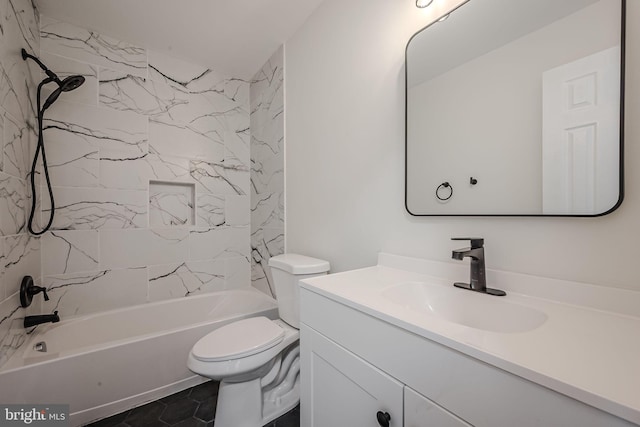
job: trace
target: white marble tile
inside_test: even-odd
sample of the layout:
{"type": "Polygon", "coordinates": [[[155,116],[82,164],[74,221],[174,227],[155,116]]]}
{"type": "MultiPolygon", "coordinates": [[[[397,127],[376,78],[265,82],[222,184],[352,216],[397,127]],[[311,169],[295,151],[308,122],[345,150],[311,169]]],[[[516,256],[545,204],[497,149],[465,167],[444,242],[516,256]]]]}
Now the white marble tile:
{"type": "MultiPolygon", "coordinates": [[[[164,77],[153,80],[131,76],[106,70],[99,70],[99,99],[100,105],[123,111],[131,111],[149,116],[154,122],[163,123],[167,126],[175,128],[171,131],[178,136],[173,138],[174,145],[176,139],[187,141],[195,136],[222,143],[225,129],[229,129],[229,120],[233,120],[246,128],[248,121],[248,111],[234,100],[227,99],[215,89],[196,90],[191,88],[192,83],[187,82],[185,86],[179,82],[164,77]],[[220,101],[212,105],[212,96],[224,98],[224,102],[220,101]],[[190,138],[185,138],[187,134],[191,134],[190,138]]],[[[172,146],[162,145],[162,139],[158,139],[156,150],[162,154],[176,155],[174,151],[166,152],[172,146]]],[[[157,137],[163,133],[156,133],[157,137]]],[[[232,130],[243,129],[239,127],[232,130]]]]}
{"type": "Polygon", "coordinates": [[[39,30],[38,15],[32,2],[28,0],[5,0],[0,3],[0,28],[2,28],[0,39],[0,104],[14,117],[22,122],[29,120],[34,122],[35,88],[38,81],[39,67],[31,61],[24,61],[21,56],[21,48],[25,48],[31,54],[39,52],[39,30]]]}
{"type": "Polygon", "coordinates": [[[4,141],[5,113],[0,107],[0,171],[4,171],[4,145],[5,147],[4,141]]]}
{"type": "Polygon", "coordinates": [[[261,97],[265,93],[271,93],[279,91],[282,91],[282,83],[284,79],[283,67],[284,53],[283,47],[281,45],[271,57],[255,75],[251,80],[251,91],[250,95],[252,104],[256,104],[256,100],[261,97]]]}
{"type": "Polygon", "coordinates": [[[187,123],[197,114],[190,109],[190,95],[178,90],[163,81],[150,80],[109,70],[99,69],[99,102],[101,106],[123,111],[130,111],[170,123],[176,121],[187,123]]]}
{"type": "Polygon", "coordinates": [[[143,116],[129,112],[124,112],[61,101],[57,101],[47,112],[45,123],[46,128],[44,133],[47,147],[65,141],[71,144],[88,144],[99,149],[118,150],[128,157],[148,153],[148,119],[143,116]]]}
{"type": "Polygon", "coordinates": [[[27,194],[26,181],[14,177],[0,172],[0,236],[5,236],[17,234],[24,231],[26,227],[26,222],[25,207],[27,204],[27,194]]]}
{"type": "Polygon", "coordinates": [[[150,147],[149,155],[145,157],[148,169],[147,175],[150,180],[186,182],[194,182],[190,174],[190,164],[188,158],[170,156],[170,155],[159,154],[157,151],[150,147]]]}
{"type": "Polygon", "coordinates": [[[0,367],[22,346],[28,337],[27,332],[23,325],[24,311],[20,305],[18,293],[2,301],[0,299],[0,367]]]}
{"type": "Polygon", "coordinates": [[[212,228],[225,225],[225,197],[216,195],[206,194],[198,194],[196,198],[197,202],[196,215],[196,226],[204,228],[212,228]]]}
{"type": "Polygon", "coordinates": [[[52,121],[46,121],[46,127],[44,133],[47,161],[52,185],[70,187],[97,187],[99,182],[99,151],[97,147],[91,144],[90,140],[72,131],[67,127],[60,126],[52,121]]]}
{"type": "Polygon", "coordinates": [[[4,270],[6,263],[6,259],[4,251],[4,244],[3,239],[4,238],[0,237],[0,302],[5,299],[8,295],[5,291],[5,284],[3,276],[4,274],[4,270]]]}
{"type": "Polygon", "coordinates": [[[274,148],[273,146],[259,141],[252,135],[251,138],[251,185],[256,193],[282,192],[284,187],[284,151],[279,147],[274,148]]]}
{"type": "Polygon", "coordinates": [[[240,196],[236,195],[227,195],[225,198],[225,221],[227,225],[234,226],[249,226],[251,221],[250,200],[249,196],[245,195],[240,196]]]}
{"type": "Polygon", "coordinates": [[[250,170],[248,166],[238,161],[238,160],[229,150],[225,150],[224,170],[227,178],[238,195],[249,195],[251,191],[250,170]]]}
{"type": "MultiPolygon", "coordinates": [[[[204,76],[211,72],[205,67],[172,57],[162,52],[150,49],[148,52],[149,72],[149,79],[164,82],[178,86],[184,91],[188,91],[190,86],[198,85],[202,80],[204,76]]],[[[202,90],[200,86],[194,90],[202,90]]]]}
{"type": "Polygon", "coordinates": [[[198,228],[189,231],[189,260],[192,261],[222,258],[237,257],[241,256],[248,258],[250,250],[249,239],[249,231],[248,227],[217,227],[219,228],[204,229],[198,228]]]}
{"type": "Polygon", "coordinates": [[[43,311],[48,313],[58,309],[61,319],[71,316],[92,313],[145,303],[147,299],[147,267],[115,270],[107,270],[92,272],[53,276],[45,276],[42,283],[48,290],[50,300],[43,303],[43,311]]]}
{"type": "Polygon", "coordinates": [[[259,229],[251,234],[252,260],[251,274],[252,286],[264,292],[269,295],[274,296],[275,294],[271,272],[268,262],[271,257],[277,255],[284,253],[284,229],[259,229]]]}
{"type": "Polygon", "coordinates": [[[249,194],[249,171],[242,166],[232,165],[228,165],[225,161],[221,162],[210,162],[195,160],[191,162],[191,176],[198,184],[199,191],[210,194],[233,195],[244,195],[249,194]]]}
{"type": "Polygon", "coordinates": [[[179,118],[182,122],[191,123],[205,114],[223,115],[227,112],[235,109],[239,106],[248,105],[249,83],[235,78],[229,78],[204,67],[173,58],[159,52],[151,51],[149,55],[149,65],[150,79],[163,82],[173,87],[178,91],[189,94],[190,110],[199,114],[179,118]]]}
{"type": "Polygon", "coordinates": [[[43,275],[56,275],[98,270],[100,268],[99,261],[99,234],[98,230],[80,230],[62,231],[46,232],[41,239],[42,245],[42,265],[43,275]]]}
{"type": "Polygon", "coordinates": [[[195,185],[188,183],[178,183],[151,181],[149,184],[149,223],[151,227],[161,227],[190,226],[195,225],[195,185]]]}
{"type": "Polygon", "coordinates": [[[100,68],[98,72],[98,98],[100,105],[122,111],[131,111],[142,115],[154,117],[161,117],[174,120],[175,110],[184,109],[189,102],[188,96],[165,83],[146,79],[128,74],[100,68]]]}
{"type": "MultiPolygon", "coordinates": [[[[147,191],[58,187],[54,187],[54,192],[56,207],[52,230],[72,230],[112,228],[117,229],[146,227],[148,223],[147,216],[147,191]]],[[[46,197],[42,203],[43,217],[48,218],[50,210],[50,202],[46,197]]]]}
{"type": "Polygon", "coordinates": [[[40,255],[40,239],[25,233],[19,235],[0,238],[4,249],[4,263],[3,267],[4,271],[2,278],[5,289],[5,295],[10,295],[19,292],[21,282],[23,277],[28,275],[37,280],[41,276],[40,255]]]}
{"type": "Polygon", "coordinates": [[[250,132],[249,128],[245,128],[237,131],[225,131],[225,146],[227,159],[235,164],[242,165],[248,170],[249,170],[251,162],[250,151],[250,132]]]}
{"type": "Polygon", "coordinates": [[[240,79],[227,77],[205,67],[175,58],[158,51],[151,50],[148,52],[149,58],[149,75],[151,79],[162,81],[173,84],[182,91],[222,96],[236,104],[242,104],[248,102],[248,83],[240,79]]]}
{"type": "Polygon", "coordinates": [[[8,174],[26,180],[30,172],[32,160],[31,153],[31,141],[30,136],[31,132],[26,123],[17,120],[10,115],[5,113],[3,131],[3,139],[4,143],[3,148],[3,171],[8,174]]]}
{"type": "Polygon", "coordinates": [[[264,228],[284,228],[284,193],[274,193],[251,194],[251,225],[253,230],[264,228]]]}
{"type": "MultiPolygon", "coordinates": [[[[41,51],[40,58],[47,67],[55,72],[61,80],[71,75],[82,75],[85,79],[84,83],[79,87],[71,91],[62,93],[59,99],[64,101],[85,104],[97,107],[98,101],[98,94],[97,67],[92,65],[76,61],[72,59],[55,55],[45,51],[41,51]]],[[[53,84],[49,84],[43,87],[42,94],[42,99],[45,100],[58,85],[53,84]]],[[[42,72],[40,78],[42,80],[47,76],[42,72]]]]}
{"type": "Polygon", "coordinates": [[[190,174],[189,159],[158,154],[151,148],[150,154],[133,155],[117,150],[100,149],[100,186],[105,188],[122,189],[147,189],[150,181],[156,181],[173,182],[183,184],[196,184],[190,174]]]}
{"type": "Polygon", "coordinates": [[[100,186],[104,188],[131,190],[147,190],[149,183],[149,166],[146,160],[147,154],[134,155],[132,156],[118,150],[112,150],[100,149],[99,172],[99,177],[100,186]]]}
{"type": "Polygon", "coordinates": [[[224,259],[225,265],[225,289],[245,289],[251,287],[251,264],[249,259],[244,257],[234,257],[224,259]]]}
{"type": "Polygon", "coordinates": [[[224,142],[222,137],[218,138],[217,133],[209,134],[197,130],[190,126],[174,123],[168,123],[151,119],[149,123],[149,141],[150,145],[154,151],[161,155],[213,161],[222,161],[224,158],[224,142]]]}
{"type": "Polygon", "coordinates": [[[285,236],[284,232],[284,228],[264,228],[263,231],[263,235],[264,237],[263,242],[266,246],[269,256],[269,258],[274,256],[279,255],[284,253],[285,236]]]}
{"type": "Polygon", "coordinates": [[[155,301],[183,297],[196,294],[224,290],[225,288],[225,264],[224,260],[208,260],[210,261],[192,262],[186,262],[178,264],[162,265],[149,267],[149,301],[155,301]]]}
{"type": "Polygon", "coordinates": [[[115,70],[142,77],[147,77],[147,55],[145,49],[77,26],[65,23],[43,16],[41,20],[41,49],[51,53],[115,70]]]}
{"type": "Polygon", "coordinates": [[[177,263],[181,263],[187,260],[188,254],[188,231],[184,229],[143,229],[139,230],[100,230],[100,260],[101,268],[106,269],[177,263]]]}
{"type": "Polygon", "coordinates": [[[250,89],[251,107],[250,123],[251,135],[251,182],[255,193],[283,192],[284,188],[284,118],[283,67],[283,52],[281,47],[253,78],[250,89]]]}

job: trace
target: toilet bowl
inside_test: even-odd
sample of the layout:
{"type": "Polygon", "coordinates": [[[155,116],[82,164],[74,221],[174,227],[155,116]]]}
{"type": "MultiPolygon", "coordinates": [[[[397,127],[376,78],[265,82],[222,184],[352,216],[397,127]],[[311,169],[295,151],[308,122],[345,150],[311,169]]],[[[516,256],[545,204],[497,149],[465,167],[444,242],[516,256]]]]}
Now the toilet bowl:
{"type": "Polygon", "coordinates": [[[214,427],[261,427],[295,407],[299,401],[299,289],[299,280],[325,274],[329,271],[329,262],[296,254],[283,254],[271,258],[269,262],[272,272],[280,318],[273,320],[263,317],[250,318],[231,323],[214,331],[200,339],[193,347],[188,357],[187,365],[190,370],[205,377],[220,381],[214,427]]]}

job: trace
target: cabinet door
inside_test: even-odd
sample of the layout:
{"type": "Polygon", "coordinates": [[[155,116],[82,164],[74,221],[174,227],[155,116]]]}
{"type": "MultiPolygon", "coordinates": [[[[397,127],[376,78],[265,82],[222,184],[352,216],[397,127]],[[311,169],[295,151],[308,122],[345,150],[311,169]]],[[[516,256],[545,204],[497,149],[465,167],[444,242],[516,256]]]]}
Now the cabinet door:
{"type": "Polygon", "coordinates": [[[389,376],[332,341],[321,335],[302,323],[300,331],[301,335],[301,427],[308,427],[374,427],[387,424],[378,422],[377,417],[378,412],[389,415],[390,419],[388,425],[392,427],[403,427],[403,385],[389,376]]]}
{"type": "Polygon", "coordinates": [[[433,402],[425,397],[419,394],[410,388],[405,387],[404,392],[404,407],[405,427],[472,427],[472,426],[433,402]]]}

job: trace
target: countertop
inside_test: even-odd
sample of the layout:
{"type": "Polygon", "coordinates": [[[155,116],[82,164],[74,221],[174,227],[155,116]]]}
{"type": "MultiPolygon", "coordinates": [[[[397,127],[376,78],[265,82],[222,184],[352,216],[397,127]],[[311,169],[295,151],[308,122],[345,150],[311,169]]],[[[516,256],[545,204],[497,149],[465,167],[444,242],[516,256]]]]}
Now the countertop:
{"type": "Polygon", "coordinates": [[[488,286],[507,290],[506,297],[480,296],[488,298],[500,298],[544,312],[548,317],[545,323],[535,329],[524,332],[495,332],[468,327],[389,302],[381,295],[382,291],[402,282],[423,282],[433,286],[452,286],[452,278],[462,281],[468,280],[468,266],[457,265],[382,254],[377,266],[308,279],[300,283],[302,287],[438,343],[634,423],[640,424],[640,316],[634,310],[639,310],[640,292],[615,289],[495,271],[488,271],[488,286]],[[579,297],[572,298],[572,292],[582,292],[579,297]],[[549,298],[542,297],[549,292],[549,298]]]}

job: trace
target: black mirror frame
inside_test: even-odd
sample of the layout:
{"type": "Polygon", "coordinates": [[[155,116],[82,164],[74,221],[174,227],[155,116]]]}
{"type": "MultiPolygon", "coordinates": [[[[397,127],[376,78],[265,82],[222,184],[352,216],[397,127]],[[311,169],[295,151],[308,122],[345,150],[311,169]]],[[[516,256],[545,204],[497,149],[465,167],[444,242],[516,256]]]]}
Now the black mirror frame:
{"type": "MultiPolygon", "coordinates": [[[[619,170],[619,197],[617,202],[613,207],[606,211],[601,213],[591,215],[583,214],[420,214],[414,213],[409,209],[408,202],[408,160],[407,156],[408,150],[408,121],[407,117],[408,105],[408,61],[407,54],[410,43],[416,36],[428,28],[438,23],[437,19],[414,34],[409,39],[405,48],[405,61],[404,65],[405,83],[405,108],[404,115],[405,135],[404,190],[404,201],[405,209],[411,216],[418,217],[513,217],[582,217],[593,218],[607,215],[618,209],[621,205],[624,199],[625,188],[624,175],[624,169],[625,103],[626,31],[626,10],[627,0],[621,0],[621,24],[620,47],[621,51],[620,82],[620,114],[619,133],[620,137],[619,170]]],[[[467,0],[446,14],[452,13],[467,4],[470,0],[467,0]]]]}

